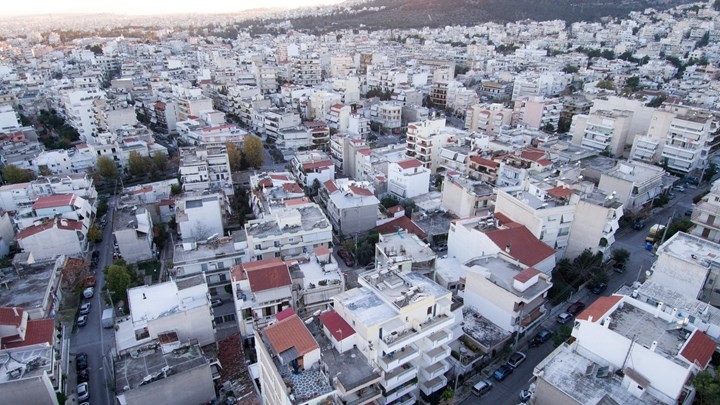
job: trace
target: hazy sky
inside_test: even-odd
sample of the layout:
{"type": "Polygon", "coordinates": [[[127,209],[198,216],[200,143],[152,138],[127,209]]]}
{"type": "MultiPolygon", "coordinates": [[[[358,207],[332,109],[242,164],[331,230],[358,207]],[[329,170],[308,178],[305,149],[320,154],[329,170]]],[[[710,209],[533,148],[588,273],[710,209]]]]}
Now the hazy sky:
{"type": "Polygon", "coordinates": [[[118,1],[98,0],[31,0],[25,1],[19,0],[5,0],[1,8],[3,16],[57,13],[89,13],[108,12],[122,14],[157,14],[180,13],[212,13],[231,12],[263,7],[296,7],[339,3],[344,0],[215,0],[211,1],[185,0],[122,0],[118,1]]]}

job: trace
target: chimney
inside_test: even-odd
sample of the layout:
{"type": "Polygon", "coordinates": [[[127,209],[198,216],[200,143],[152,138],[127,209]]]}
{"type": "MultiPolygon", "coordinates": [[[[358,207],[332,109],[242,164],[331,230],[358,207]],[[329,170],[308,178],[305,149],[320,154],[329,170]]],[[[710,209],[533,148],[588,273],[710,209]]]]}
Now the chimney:
{"type": "Polygon", "coordinates": [[[650,347],[650,350],[654,352],[655,352],[657,345],[657,341],[653,341],[650,347]]]}
{"type": "Polygon", "coordinates": [[[511,249],[511,244],[507,243],[509,244],[506,244],[505,251],[508,253],[510,253],[511,249]]]}
{"type": "Polygon", "coordinates": [[[671,315],[671,319],[674,320],[678,312],[678,308],[673,308],[671,315]]]}
{"type": "Polygon", "coordinates": [[[19,314],[17,310],[17,307],[13,307],[14,316],[17,317],[19,316],[19,314]]]}
{"type": "Polygon", "coordinates": [[[590,315],[588,317],[588,322],[591,323],[592,323],[593,319],[593,317],[594,316],[590,315]]]}
{"type": "Polygon", "coordinates": [[[662,312],[663,304],[664,303],[660,302],[657,305],[656,310],[654,316],[656,318],[658,318],[660,313],[662,312]]]}
{"type": "Polygon", "coordinates": [[[607,316],[603,325],[605,328],[609,328],[609,326],[611,322],[612,318],[609,316],[607,316]]]}

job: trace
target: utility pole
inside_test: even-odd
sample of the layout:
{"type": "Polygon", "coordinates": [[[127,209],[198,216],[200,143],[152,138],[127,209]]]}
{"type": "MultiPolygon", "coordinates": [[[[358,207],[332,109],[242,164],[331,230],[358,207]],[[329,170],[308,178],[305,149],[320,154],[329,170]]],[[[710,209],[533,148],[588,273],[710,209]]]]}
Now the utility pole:
{"type": "Polygon", "coordinates": [[[658,247],[662,245],[664,243],[667,233],[669,227],[672,220],[675,216],[675,209],[674,209],[672,214],[668,219],[667,224],[664,230],[662,239],[658,247]]]}

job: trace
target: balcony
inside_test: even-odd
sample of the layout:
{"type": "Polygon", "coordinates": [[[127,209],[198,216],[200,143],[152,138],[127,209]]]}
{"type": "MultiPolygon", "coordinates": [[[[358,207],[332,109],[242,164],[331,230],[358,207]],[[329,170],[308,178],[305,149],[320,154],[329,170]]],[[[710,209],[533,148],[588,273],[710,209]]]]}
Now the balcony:
{"type": "Polygon", "coordinates": [[[440,377],[444,375],[444,373],[448,371],[450,367],[448,362],[442,360],[422,369],[421,372],[422,378],[426,380],[431,381],[436,378],[440,377]]]}
{"type": "Polygon", "coordinates": [[[420,384],[420,388],[424,394],[428,396],[437,391],[441,389],[447,385],[447,380],[444,376],[440,376],[427,381],[425,381],[420,384]]]}
{"type": "Polygon", "coordinates": [[[385,395],[385,403],[389,403],[404,396],[405,394],[409,394],[415,390],[417,383],[412,381],[411,381],[403,385],[390,391],[386,391],[385,395]]]}
{"type": "Polygon", "coordinates": [[[405,364],[391,372],[387,372],[381,381],[382,386],[387,390],[390,390],[408,381],[417,376],[418,369],[410,364],[405,364]]]}
{"type": "Polygon", "coordinates": [[[414,395],[412,394],[406,394],[399,399],[392,405],[409,405],[414,404],[416,403],[416,399],[414,395]]]}
{"type": "Polygon", "coordinates": [[[434,349],[423,352],[421,363],[422,366],[430,365],[437,362],[442,360],[450,355],[451,351],[450,346],[444,345],[434,349]]]}
{"type": "Polygon", "coordinates": [[[410,344],[403,347],[399,347],[395,350],[389,351],[384,350],[387,354],[378,359],[378,364],[382,370],[386,372],[391,371],[402,365],[419,357],[420,353],[417,346],[413,344],[410,344]]]}
{"type": "Polygon", "coordinates": [[[374,384],[369,386],[345,395],[343,398],[343,404],[348,405],[358,405],[371,403],[378,399],[382,397],[382,392],[380,388],[377,384],[374,384]]]}
{"type": "Polygon", "coordinates": [[[448,328],[454,323],[454,315],[448,315],[442,314],[423,322],[413,321],[413,327],[400,332],[389,335],[380,340],[380,347],[384,352],[389,353],[399,350],[404,346],[423,338],[443,329],[448,328]]]}

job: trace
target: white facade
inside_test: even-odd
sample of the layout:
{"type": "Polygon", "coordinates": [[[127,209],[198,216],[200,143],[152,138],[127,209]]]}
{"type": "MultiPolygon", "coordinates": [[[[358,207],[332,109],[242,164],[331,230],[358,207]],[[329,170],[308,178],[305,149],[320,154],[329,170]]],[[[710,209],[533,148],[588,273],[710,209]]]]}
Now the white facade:
{"type": "Polygon", "coordinates": [[[422,163],[416,159],[410,159],[402,161],[389,163],[388,168],[388,192],[402,199],[407,198],[412,198],[420,195],[425,194],[429,191],[430,177],[430,170],[422,165],[422,163]]]}
{"type": "Polygon", "coordinates": [[[153,259],[153,224],[149,213],[145,208],[141,208],[132,213],[123,213],[117,212],[113,220],[115,228],[113,233],[114,239],[117,244],[120,254],[127,263],[136,263],[142,261],[153,259]]]}
{"type": "Polygon", "coordinates": [[[178,233],[181,238],[200,242],[212,237],[224,236],[223,213],[221,196],[216,195],[200,195],[196,196],[188,195],[183,198],[176,200],[176,221],[178,228],[178,233]]]}

